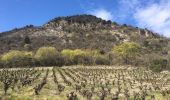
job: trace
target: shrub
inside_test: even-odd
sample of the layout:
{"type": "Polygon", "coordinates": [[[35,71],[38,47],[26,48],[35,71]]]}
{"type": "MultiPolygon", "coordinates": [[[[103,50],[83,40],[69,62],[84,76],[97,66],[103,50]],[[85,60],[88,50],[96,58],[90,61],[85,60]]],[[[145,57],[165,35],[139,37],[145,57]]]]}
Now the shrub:
{"type": "Polygon", "coordinates": [[[24,41],[25,44],[30,44],[31,42],[29,36],[25,36],[24,41]]]}
{"type": "Polygon", "coordinates": [[[74,50],[66,49],[61,51],[61,55],[63,56],[65,60],[64,60],[66,65],[80,64],[87,65],[93,65],[95,61],[94,62],[95,57],[96,57],[100,55],[101,55],[99,50],[82,50],[78,49],[74,50]]]}
{"type": "Polygon", "coordinates": [[[86,55],[77,55],[75,56],[74,56],[73,60],[74,64],[78,64],[87,65],[93,65],[94,64],[94,60],[93,57],[86,55]]]}
{"type": "Polygon", "coordinates": [[[68,65],[78,64],[78,60],[82,59],[81,58],[79,59],[76,57],[80,56],[78,57],[83,56],[85,55],[85,51],[80,50],[80,49],[73,50],[67,49],[65,49],[61,51],[61,55],[65,58],[65,64],[68,65]]]}
{"type": "Polygon", "coordinates": [[[157,60],[153,60],[150,64],[150,69],[155,72],[159,72],[166,68],[168,63],[169,62],[165,59],[155,59],[157,60]]]}
{"type": "Polygon", "coordinates": [[[95,57],[95,64],[100,65],[110,65],[110,60],[106,58],[108,57],[104,56],[100,56],[102,55],[95,57]]]}
{"type": "Polygon", "coordinates": [[[3,65],[10,66],[8,67],[17,66],[27,66],[31,64],[33,60],[32,58],[33,54],[32,52],[21,51],[15,50],[11,50],[13,51],[9,51],[9,52],[2,55],[1,60],[3,63],[3,65]]]}
{"type": "Polygon", "coordinates": [[[25,44],[24,46],[24,50],[29,51],[33,50],[32,49],[32,46],[29,44],[25,44]]]}
{"type": "Polygon", "coordinates": [[[62,55],[62,57],[64,61],[64,65],[70,66],[68,65],[73,65],[73,62],[69,57],[65,56],[62,55]]]}
{"type": "Polygon", "coordinates": [[[61,67],[65,64],[64,59],[65,58],[60,55],[59,54],[56,58],[56,65],[60,67],[61,67]]]}
{"type": "Polygon", "coordinates": [[[35,55],[35,59],[37,60],[40,65],[47,66],[51,66],[56,65],[57,56],[59,55],[59,54],[56,49],[55,47],[42,47],[38,49],[35,55]]]}
{"type": "Polygon", "coordinates": [[[61,53],[64,57],[65,56],[72,58],[77,55],[84,55],[85,53],[85,52],[79,49],[72,50],[68,49],[65,49],[61,51],[61,53]]]}
{"type": "Polygon", "coordinates": [[[61,54],[64,58],[65,65],[72,65],[73,63],[73,56],[75,55],[74,50],[66,49],[65,49],[61,51],[61,54]]]}
{"type": "Polygon", "coordinates": [[[3,64],[1,60],[0,61],[0,68],[4,67],[3,66],[3,64]]]}

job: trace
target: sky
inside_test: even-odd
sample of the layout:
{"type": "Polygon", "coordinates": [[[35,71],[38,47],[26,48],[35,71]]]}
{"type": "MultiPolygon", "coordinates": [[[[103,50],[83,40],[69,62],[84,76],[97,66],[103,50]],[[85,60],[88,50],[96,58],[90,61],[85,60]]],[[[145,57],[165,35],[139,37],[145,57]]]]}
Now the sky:
{"type": "Polygon", "coordinates": [[[91,14],[106,20],[111,20],[116,22],[120,24],[126,24],[131,25],[137,27],[146,28],[152,31],[168,37],[170,37],[170,0],[0,0],[0,32],[2,32],[10,30],[15,28],[19,28],[30,24],[37,26],[43,25],[44,24],[50,20],[56,17],[63,16],[68,16],[80,14],[91,14]]]}

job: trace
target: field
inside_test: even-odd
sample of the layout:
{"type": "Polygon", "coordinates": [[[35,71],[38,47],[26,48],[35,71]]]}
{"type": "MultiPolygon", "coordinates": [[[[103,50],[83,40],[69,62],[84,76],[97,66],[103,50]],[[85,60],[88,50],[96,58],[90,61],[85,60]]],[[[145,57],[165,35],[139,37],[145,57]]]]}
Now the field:
{"type": "Polygon", "coordinates": [[[0,69],[0,100],[170,100],[170,72],[155,73],[149,70],[143,68],[139,68],[115,66],[70,66],[68,67],[64,67],[58,68],[60,67],[36,68],[27,68],[23,69],[19,68],[15,69],[0,69]]]}

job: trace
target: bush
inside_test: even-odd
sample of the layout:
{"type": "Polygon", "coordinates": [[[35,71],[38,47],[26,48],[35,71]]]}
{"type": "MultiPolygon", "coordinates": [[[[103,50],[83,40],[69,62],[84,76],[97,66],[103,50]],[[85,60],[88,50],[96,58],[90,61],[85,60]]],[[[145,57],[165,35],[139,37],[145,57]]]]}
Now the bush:
{"type": "Polygon", "coordinates": [[[61,67],[65,64],[64,59],[65,58],[60,55],[59,54],[56,58],[56,65],[60,67],[61,67]]]}
{"type": "Polygon", "coordinates": [[[93,65],[94,64],[94,60],[93,57],[86,55],[77,55],[75,56],[74,56],[73,60],[74,64],[78,64],[87,65],[93,65]]]}
{"type": "MultiPolygon", "coordinates": [[[[65,49],[61,51],[61,54],[64,58],[65,65],[73,65],[74,63],[73,62],[73,58],[76,54],[74,50],[66,49],[65,49]]],[[[79,51],[78,49],[77,51],[79,51]]]]}
{"type": "Polygon", "coordinates": [[[57,58],[59,54],[56,49],[55,47],[42,47],[38,49],[35,55],[35,59],[39,62],[37,63],[43,66],[51,66],[56,65],[57,58]]]}
{"type": "Polygon", "coordinates": [[[24,46],[24,50],[29,51],[33,50],[32,49],[32,46],[29,44],[25,44],[24,46]]]}
{"type": "Polygon", "coordinates": [[[150,69],[155,72],[160,72],[167,67],[168,61],[165,59],[155,59],[157,60],[153,60],[150,65],[150,69]]]}
{"type": "Polygon", "coordinates": [[[81,59],[85,54],[86,56],[86,52],[82,50],[78,49],[74,50],[66,49],[61,51],[61,55],[65,58],[65,64],[67,65],[80,64],[82,59],[81,59]]]}
{"type": "Polygon", "coordinates": [[[31,42],[29,36],[26,36],[24,40],[25,45],[26,44],[30,44],[31,42]]]}
{"type": "Polygon", "coordinates": [[[4,54],[1,58],[1,62],[3,62],[3,64],[0,63],[0,66],[9,66],[9,67],[13,66],[17,67],[18,66],[59,66],[61,67],[63,65],[96,65],[94,64],[101,65],[107,65],[111,64],[111,60],[113,60],[112,55],[104,55],[104,53],[98,50],[82,50],[78,49],[74,50],[66,49],[61,51],[61,53],[57,52],[56,48],[52,47],[40,47],[36,52],[34,56],[33,57],[33,53],[31,52],[22,51],[14,50],[4,54]]]}
{"type": "Polygon", "coordinates": [[[95,61],[94,62],[95,57],[96,57],[102,54],[100,54],[100,51],[96,50],[82,50],[78,49],[74,50],[66,49],[64,50],[62,50],[61,53],[62,55],[65,59],[65,64],[68,65],[75,65],[79,64],[88,65],[93,65],[95,61]]]}
{"type": "Polygon", "coordinates": [[[3,64],[1,60],[0,61],[0,68],[3,68],[3,64]]]}
{"type": "Polygon", "coordinates": [[[100,55],[100,56],[95,57],[95,64],[100,65],[110,65],[110,60],[106,58],[108,57],[103,56],[100,55]]]}
{"type": "Polygon", "coordinates": [[[9,52],[2,55],[1,60],[2,61],[4,66],[10,66],[8,67],[19,66],[28,66],[32,64],[33,62],[33,57],[32,59],[33,53],[31,52],[21,51],[15,50],[11,50],[13,51],[9,51],[9,52]]]}

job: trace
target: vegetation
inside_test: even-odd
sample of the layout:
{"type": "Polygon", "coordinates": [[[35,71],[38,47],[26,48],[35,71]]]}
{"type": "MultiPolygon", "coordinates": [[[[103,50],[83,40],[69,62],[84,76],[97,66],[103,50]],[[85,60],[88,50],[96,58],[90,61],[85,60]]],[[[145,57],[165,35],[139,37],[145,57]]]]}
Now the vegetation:
{"type": "Polygon", "coordinates": [[[78,65],[76,64],[89,65],[94,65],[96,60],[98,59],[95,59],[99,56],[103,56],[102,55],[98,50],[82,50],[78,49],[74,50],[65,49],[67,50],[62,50],[61,52],[61,56],[62,54],[65,58],[66,65],[70,65],[74,64],[78,65]]]}
{"type": "Polygon", "coordinates": [[[35,52],[35,56],[32,52],[22,51],[15,50],[7,52],[9,53],[4,53],[1,58],[1,63],[0,65],[3,65],[4,67],[8,66],[9,67],[22,66],[20,67],[28,66],[32,67],[33,66],[54,66],[71,65],[91,65],[100,64],[104,64],[106,60],[105,56],[101,54],[98,50],[83,50],[77,49],[75,50],[65,49],[60,52],[57,51],[56,48],[52,47],[41,47],[35,52]]]}
{"type": "Polygon", "coordinates": [[[96,24],[101,23],[105,25],[105,24],[109,24],[110,26],[111,22],[112,21],[107,21],[100,19],[102,18],[97,18],[96,16],[88,15],[85,14],[83,15],[70,16],[64,17],[59,17],[54,19],[49,22],[50,25],[50,22],[59,22],[63,20],[68,22],[69,24],[74,23],[87,24],[91,23],[92,24],[96,24]]]}
{"type": "Polygon", "coordinates": [[[70,67],[64,67],[60,68],[56,67],[50,68],[35,68],[13,69],[4,69],[0,70],[0,98],[3,100],[8,100],[12,99],[17,100],[24,100],[37,99],[64,100],[168,100],[170,97],[170,83],[169,79],[170,73],[156,73],[149,70],[149,71],[143,68],[136,68],[124,66],[125,67],[115,66],[88,66],[84,67],[80,66],[72,66],[70,67]]]}
{"type": "Polygon", "coordinates": [[[25,66],[32,65],[33,62],[32,61],[33,57],[33,53],[31,52],[21,51],[15,50],[11,50],[13,51],[9,51],[9,52],[2,55],[1,60],[1,61],[4,65],[4,66],[8,67],[9,65],[9,67],[14,66],[25,66]]]}
{"type": "Polygon", "coordinates": [[[31,42],[30,38],[28,37],[30,36],[26,36],[24,40],[25,45],[26,44],[30,44],[31,42]]]}
{"type": "Polygon", "coordinates": [[[162,70],[167,68],[168,62],[166,59],[155,59],[157,60],[153,60],[150,65],[150,69],[156,72],[161,72],[162,70]]]}
{"type": "Polygon", "coordinates": [[[49,66],[55,65],[56,63],[56,59],[58,55],[58,53],[56,49],[57,48],[51,47],[42,47],[38,49],[35,55],[35,59],[39,62],[40,65],[49,66]]]}
{"type": "Polygon", "coordinates": [[[66,65],[68,66],[73,65],[124,65],[143,66],[149,66],[150,69],[154,71],[159,72],[163,70],[164,69],[169,69],[169,62],[168,58],[166,58],[156,57],[155,54],[154,54],[150,56],[152,58],[149,58],[149,55],[143,55],[141,46],[139,44],[132,42],[125,42],[113,47],[112,51],[107,53],[104,52],[99,50],[85,50],[77,49],[73,50],[69,49],[65,49],[60,52],[54,47],[42,47],[38,49],[35,53],[26,51],[23,51],[13,50],[3,54],[1,57],[0,64],[1,67],[21,67],[48,66],[61,66],[59,67],[66,65]],[[155,59],[153,59],[153,56],[155,56],[155,59]]]}
{"type": "Polygon", "coordinates": [[[65,100],[129,100],[170,100],[170,72],[165,70],[170,70],[170,54],[168,51],[170,50],[169,43],[170,45],[170,40],[153,32],[146,29],[135,28],[126,24],[122,25],[117,24],[116,22],[106,21],[91,15],[75,15],[77,16],[59,17],[54,19],[40,27],[36,27],[32,25],[6,32],[0,33],[0,100],[30,100],[34,99],[65,100]]]}
{"type": "Polygon", "coordinates": [[[140,53],[138,52],[140,52],[140,48],[139,44],[132,42],[126,42],[124,43],[123,43],[117,46],[113,47],[113,52],[120,57],[121,57],[121,58],[125,63],[126,64],[132,64],[132,61],[136,59],[137,55],[138,57],[140,53]]]}
{"type": "Polygon", "coordinates": [[[160,40],[160,37],[154,33],[146,29],[135,28],[135,27],[127,25],[120,25],[115,22],[107,21],[101,19],[91,15],[77,15],[73,16],[70,16],[54,18],[54,19],[39,27],[34,26],[32,25],[26,26],[22,28],[18,28],[13,30],[1,33],[0,34],[0,46],[1,44],[0,54],[2,54],[9,51],[10,50],[24,50],[23,47],[27,48],[26,49],[26,50],[35,51],[39,48],[43,46],[54,46],[57,50],[70,49],[89,49],[93,50],[98,49],[102,50],[105,52],[107,52],[111,50],[113,46],[114,46],[125,41],[131,41],[139,44],[143,46],[144,46],[144,41],[146,41],[146,45],[145,46],[149,49],[160,51],[162,47],[168,47],[169,40],[163,37],[160,40]]]}

